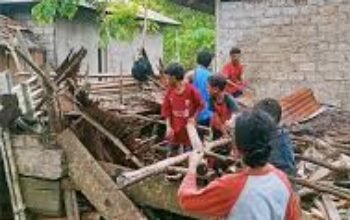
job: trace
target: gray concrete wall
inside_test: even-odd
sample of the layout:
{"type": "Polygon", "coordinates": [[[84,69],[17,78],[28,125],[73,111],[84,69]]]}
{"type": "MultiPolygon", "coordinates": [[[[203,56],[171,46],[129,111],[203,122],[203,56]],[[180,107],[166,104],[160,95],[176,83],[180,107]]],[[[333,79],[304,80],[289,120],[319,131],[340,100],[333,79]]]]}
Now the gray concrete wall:
{"type": "Polygon", "coordinates": [[[74,19],[70,20],[60,19],[56,21],[54,25],[55,27],[54,43],[56,49],[55,54],[58,65],[65,59],[69,51],[73,48],[77,50],[83,47],[87,49],[87,55],[83,62],[81,66],[81,71],[84,72],[88,70],[89,72],[96,73],[98,72],[98,56],[99,40],[98,25],[96,21],[96,15],[93,11],[89,10],[85,10],[80,9],[74,19]]]}
{"type": "MultiPolygon", "coordinates": [[[[107,52],[107,72],[120,73],[121,67],[122,66],[123,73],[131,73],[131,70],[133,63],[142,43],[141,34],[139,34],[133,40],[125,42],[112,42],[108,45],[107,52]]],[[[163,36],[160,34],[152,34],[154,35],[148,34],[145,40],[145,48],[155,71],[157,70],[156,66],[159,62],[159,58],[163,58],[163,36]]]]}
{"type": "Polygon", "coordinates": [[[322,102],[350,109],[349,97],[350,93],[350,1],[346,0],[258,0],[253,3],[243,2],[223,2],[219,4],[218,48],[218,58],[220,66],[228,59],[228,52],[232,46],[238,46],[243,50],[242,61],[245,66],[244,78],[249,80],[256,91],[257,98],[270,97],[279,97],[288,93],[297,88],[304,86],[310,87],[315,91],[316,95],[322,102]]]}

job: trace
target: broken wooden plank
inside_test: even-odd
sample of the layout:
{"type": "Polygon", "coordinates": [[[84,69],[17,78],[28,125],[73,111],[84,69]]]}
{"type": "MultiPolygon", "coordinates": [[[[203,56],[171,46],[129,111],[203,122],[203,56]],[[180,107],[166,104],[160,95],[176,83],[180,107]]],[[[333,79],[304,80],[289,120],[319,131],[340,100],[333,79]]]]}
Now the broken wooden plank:
{"type": "MultiPolygon", "coordinates": [[[[198,216],[182,211],[178,203],[177,198],[177,191],[180,183],[172,182],[170,183],[161,175],[157,176],[154,176],[144,179],[137,183],[129,187],[124,188],[123,191],[137,204],[167,211],[180,215],[194,218],[197,219],[208,220],[211,218],[205,218],[202,216],[198,216]]],[[[114,164],[101,162],[100,164],[103,168],[109,175],[113,177],[117,176],[126,171],[130,171],[131,169],[120,166],[114,164]]]]}
{"type": "Polygon", "coordinates": [[[19,182],[19,176],[17,170],[16,164],[12,147],[11,142],[9,130],[0,128],[0,142],[1,153],[4,165],[6,177],[7,184],[10,194],[11,202],[15,220],[23,220],[27,219],[25,211],[25,206],[19,182]]]}
{"type": "Polygon", "coordinates": [[[328,186],[324,184],[321,184],[313,182],[298,178],[289,177],[291,181],[301,186],[302,186],[315,190],[319,192],[326,193],[346,200],[350,200],[350,191],[346,190],[336,190],[337,187],[333,186],[328,186]]]}
{"type": "Polygon", "coordinates": [[[98,130],[109,138],[125,155],[126,153],[126,158],[128,158],[132,161],[139,167],[141,167],[145,165],[134,155],[132,153],[120,140],[120,139],[115,136],[105,128],[99,123],[89,116],[88,114],[81,111],[80,112],[81,116],[98,130]]]}
{"type": "Polygon", "coordinates": [[[47,216],[54,217],[59,217],[63,215],[63,210],[61,190],[61,184],[59,180],[47,180],[29,177],[25,177],[21,176],[20,179],[20,185],[23,193],[23,197],[26,205],[29,210],[34,213],[47,216]]]}
{"type": "Polygon", "coordinates": [[[42,149],[34,148],[26,147],[28,148],[21,147],[23,148],[14,148],[14,156],[15,156],[19,174],[27,176],[46,179],[51,180],[56,180],[62,178],[66,174],[64,164],[64,157],[62,149],[42,149]]]}
{"type": "Polygon", "coordinates": [[[339,214],[335,204],[333,200],[331,199],[329,195],[322,195],[322,200],[326,214],[327,214],[327,219],[332,220],[341,220],[341,218],[339,214]]]}
{"type": "Polygon", "coordinates": [[[95,207],[104,218],[109,219],[146,219],[123,192],[119,191],[117,186],[101,167],[98,163],[82,144],[70,129],[67,129],[59,135],[58,142],[62,147],[66,154],[68,163],[69,175],[72,181],[95,207]]]}

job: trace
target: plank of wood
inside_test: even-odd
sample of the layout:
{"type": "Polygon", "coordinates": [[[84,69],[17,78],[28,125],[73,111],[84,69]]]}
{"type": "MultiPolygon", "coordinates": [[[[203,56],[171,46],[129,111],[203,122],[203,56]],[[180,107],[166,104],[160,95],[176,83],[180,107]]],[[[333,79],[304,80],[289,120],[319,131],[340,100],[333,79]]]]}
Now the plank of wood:
{"type": "Polygon", "coordinates": [[[122,220],[135,219],[146,219],[122,191],[119,191],[117,186],[83,145],[70,129],[67,129],[59,135],[58,142],[65,151],[67,158],[70,177],[73,182],[79,189],[95,207],[102,216],[107,219],[118,219],[122,220]]]}
{"type": "MultiPolygon", "coordinates": [[[[195,215],[182,211],[178,203],[177,198],[177,191],[180,183],[174,182],[169,183],[161,174],[157,176],[153,176],[143,180],[129,187],[122,190],[136,203],[140,205],[143,205],[158,209],[164,210],[180,215],[190,217],[197,219],[209,220],[211,218],[195,215]]],[[[126,171],[130,171],[130,169],[117,165],[109,163],[101,162],[100,163],[103,168],[109,175],[113,177],[118,175],[126,171]]]]}
{"type": "Polygon", "coordinates": [[[322,201],[327,215],[327,219],[332,220],[341,220],[341,218],[334,202],[330,197],[329,195],[322,195],[322,201]]]}
{"type": "Polygon", "coordinates": [[[10,193],[11,202],[15,220],[23,220],[27,219],[25,211],[25,207],[21,190],[19,182],[19,176],[17,170],[16,164],[13,151],[11,144],[10,135],[9,130],[0,128],[0,136],[1,134],[0,141],[1,153],[3,160],[5,171],[7,183],[10,193]]]}
{"type": "Polygon", "coordinates": [[[60,181],[56,180],[55,181],[21,176],[20,179],[20,184],[22,191],[24,200],[27,207],[31,212],[42,215],[53,217],[58,217],[62,216],[63,212],[62,198],[61,193],[61,185],[60,181]]]}
{"type": "Polygon", "coordinates": [[[46,179],[51,180],[56,180],[61,178],[66,175],[66,171],[64,165],[64,155],[62,149],[47,149],[29,148],[31,147],[25,148],[14,148],[14,156],[15,156],[19,174],[27,176],[46,179]]]}

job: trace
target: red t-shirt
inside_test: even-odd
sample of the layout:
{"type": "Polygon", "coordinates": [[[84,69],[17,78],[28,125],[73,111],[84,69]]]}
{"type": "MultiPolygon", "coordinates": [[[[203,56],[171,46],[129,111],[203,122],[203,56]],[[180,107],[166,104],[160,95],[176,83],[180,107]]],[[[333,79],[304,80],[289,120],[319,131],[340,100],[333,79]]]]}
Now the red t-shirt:
{"type": "Polygon", "coordinates": [[[214,114],[211,120],[211,127],[217,130],[221,130],[222,126],[224,125],[226,121],[230,120],[234,112],[238,111],[238,104],[237,104],[232,96],[228,94],[224,94],[222,100],[214,100],[212,97],[210,100],[209,108],[214,114]]]}
{"type": "Polygon", "coordinates": [[[238,63],[236,64],[232,64],[232,62],[228,62],[230,63],[225,64],[221,72],[224,75],[232,82],[238,85],[236,86],[229,83],[226,86],[226,92],[230,93],[228,94],[233,94],[239,91],[241,91],[243,86],[241,80],[243,69],[242,65],[238,63]]]}
{"type": "Polygon", "coordinates": [[[169,140],[174,144],[182,144],[187,146],[191,146],[190,141],[187,133],[186,126],[189,118],[194,116],[195,113],[200,111],[204,106],[204,104],[201,99],[199,92],[190,84],[185,84],[185,90],[180,94],[178,94],[175,89],[171,88],[167,90],[162,107],[162,117],[166,118],[170,118],[171,127],[174,131],[174,136],[172,140],[169,140]]]}

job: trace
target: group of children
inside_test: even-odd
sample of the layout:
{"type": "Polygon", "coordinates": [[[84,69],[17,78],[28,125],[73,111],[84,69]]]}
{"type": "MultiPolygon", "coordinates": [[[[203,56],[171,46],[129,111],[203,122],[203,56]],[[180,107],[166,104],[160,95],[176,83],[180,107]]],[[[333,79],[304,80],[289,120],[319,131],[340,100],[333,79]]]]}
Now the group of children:
{"type": "Polygon", "coordinates": [[[170,143],[168,156],[174,156],[182,149],[187,151],[192,149],[186,127],[187,123],[197,124],[210,127],[213,139],[218,139],[234,132],[236,147],[247,168],[236,174],[225,175],[213,181],[206,188],[198,189],[196,179],[196,167],[201,159],[199,154],[192,153],[189,163],[189,171],[185,177],[179,189],[178,195],[180,204],[183,209],[200,214],[231,219],[299,219],[298,202],[286,175],[295,175],[295,169],[293,147],[286,130],[279,126],[282,111],[278,101],[271,99],[265,99],[256,104],[254,108],[250,111],[239,113],[239,109],[234,97],[241,96],[245,85],[242,80],[242,73],[243,69],[239,61],[240,51],[237,47],[230,50],[230,61],[223,68],[219,74],[212,74],[209,68],[213,55],[202,50],[197,56],[197,68],[186,75],[183,67],[177,63],[170,64],[165,71],[168,77],[168,87],[162,107],[162,116],[167,120],[166,137],[170,143]]]}

